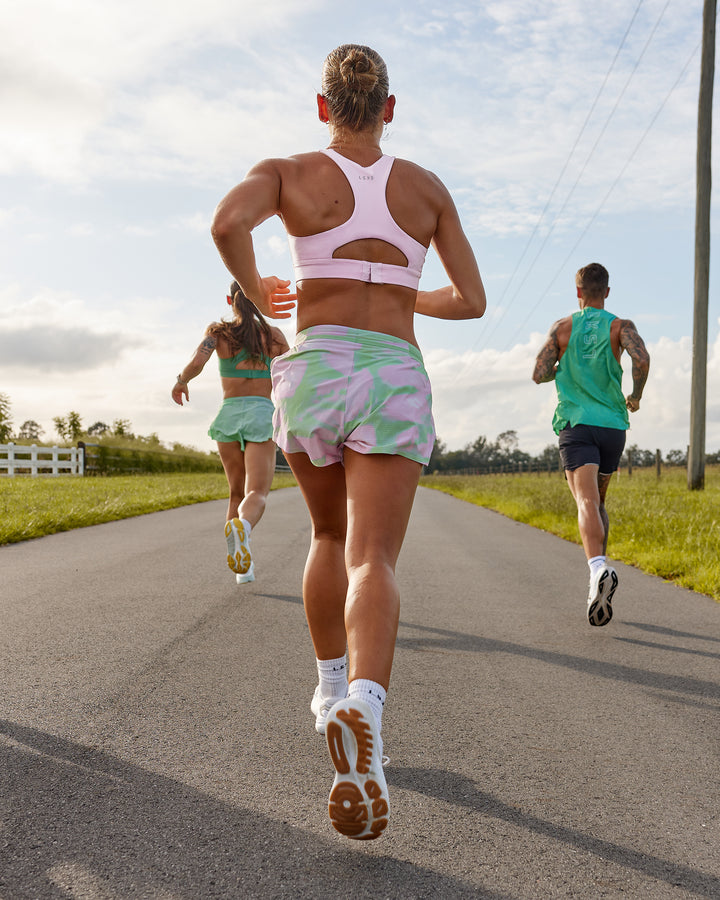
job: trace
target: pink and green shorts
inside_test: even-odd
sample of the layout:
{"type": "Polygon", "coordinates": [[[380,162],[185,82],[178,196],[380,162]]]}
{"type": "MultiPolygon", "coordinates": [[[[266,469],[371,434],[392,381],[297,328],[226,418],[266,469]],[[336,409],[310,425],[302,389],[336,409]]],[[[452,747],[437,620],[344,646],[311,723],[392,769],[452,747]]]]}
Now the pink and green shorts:
{"type": "Polygon", "coordinates": [[[430,385],[420,351],[404,340],[385,334],[340,326],[323,325],[312,327],[298,333],[294,348],[273,360],[271,368],[275,411],[273,416],[274,438],[280,448],[287,453],[305,452],[315,466],[326,466],[342,461],[345,446],[362,454],[386,454],[403,456],[423,464],[429,461],[435,438],[430,385]]]}

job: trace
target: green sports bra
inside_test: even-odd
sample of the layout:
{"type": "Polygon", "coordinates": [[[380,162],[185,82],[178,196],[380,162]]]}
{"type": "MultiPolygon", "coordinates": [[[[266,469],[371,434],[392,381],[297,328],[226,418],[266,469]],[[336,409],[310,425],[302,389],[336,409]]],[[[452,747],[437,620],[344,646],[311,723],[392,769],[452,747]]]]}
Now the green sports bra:
{"type": "Polygon", "coordinates": [[[222,358],[218,356],[219,372],[222,377],[264,378],[271,378],[270,367],[271,359],[267,356],[263,355],[262,360],[268,368],[262,369],[238,369],[237,364],[250,358],[248,351],[242,348],[237,354],[229,358],[222,358]]]}

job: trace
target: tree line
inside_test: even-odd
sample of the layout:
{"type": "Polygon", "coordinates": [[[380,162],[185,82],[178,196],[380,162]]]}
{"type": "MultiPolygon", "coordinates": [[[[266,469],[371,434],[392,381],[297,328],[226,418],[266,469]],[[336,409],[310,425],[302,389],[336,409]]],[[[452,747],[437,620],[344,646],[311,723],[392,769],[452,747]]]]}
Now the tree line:
{"type": "MultiPolygon", "coordinates": [[[[483,435],[459,450],[448,451],[445,443],[437,437],[427,469],[429,473],[477,472],[552,471],[561,469],[557,444],[549,444],[538,454],[534,456],[520,449],[516,430],[503,431],[493,442],[483,435]]],[[[651,467],[657,464],[657,451],[641,449],[637,444],[627,445],[620,465],[638,467],[651,467]]],[[[673,449],[661,456],[661,462],[669,466],[687,466],[687,450],[673,449]]],[[[711,464],[720,463],[720,451],[706,455],[706,463],[711,464]]]]}
{"type": "MultiPolygon", "coordinates": [[[[508,430],[500,433],[493,442],[483,435],[459,450],[448,451],[445,443],[437,437],[427,468],[428,472],[446,473],[476,471],[481,472],[558,470],[560,466],[557,444],[549,444],[538,454],[534,456],[521,450],[516,430],[508,430]]],[[[159,447],[161,443],[158,435],[136,436],[128,419],[115,418],[110,425],[98,420],[85,430],[80,414],[73,410],[65,415],[52,418],[55,430],[61,440],[74,443],[86,437],[99,438],[125,438],[130,441],[159,447]]],[[[13,433],[10,398],[0,392],[0,443],[6,443],[12,440],[39,441],[45,431],[33,420],[27,420],[13,433]]],[[[626,447],[621,464],[647,468],[656,464],[656,451],[642,449],[634,444],[626,447]]],[[[660,458],[668,466],[687,466],[687,450],[672,449],[660,458]]],[[[706,455],[706,464],[720,464],[720,451],[706,455]]],[[[174,443],[173,450],[191,449],[174,443]]]]}
{"type": "MultiPolygon", "coordinates": [[[[67,443],[76,443],[81,440],[90,439],[145,446],[149,449],[163,449],[159,436],[155,432],[147,436],[133,434],[131,422],[127,419],[115,418],[110,425],[99,420],[85,429],[81,415],[76,411],[72,410],[65,415],[53,417],[54,430],[60,440],[67,443]]],[[[31,442],[38,443],[46,432],[35,420],[26,420],[14,432],[10,398],[6,394],[0,392],[0,443],[8,443],[12,441],[31,442]]],[[[198,453],[194,448],[173,442],[172,451],[198,453]]]]}
{"type": "MultiPolygon", "coordinates": [[[[85,429],[79,412],[71,411],[67,415],[53,417],[55,431],[60,439],[71,443],[85,437],[100,437],[105,436],[126,437],[132,440],[141,440],[151,443],[161,443],[156,434],[144,438],[133,434],[131,423],[126,419],[114,419],[111,425],[99,421],[85,429]]],[[[13,440],[28,441],[39,441],[46,432],[35,420],[25,420],[14,433],[9,396],[0,392],[0,443],[6,443],[13,440]]]]}

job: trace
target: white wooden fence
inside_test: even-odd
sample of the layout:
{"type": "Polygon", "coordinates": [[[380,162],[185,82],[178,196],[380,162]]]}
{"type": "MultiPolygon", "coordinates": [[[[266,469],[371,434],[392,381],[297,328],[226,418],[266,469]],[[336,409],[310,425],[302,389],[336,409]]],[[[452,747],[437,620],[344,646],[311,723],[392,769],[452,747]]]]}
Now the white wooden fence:
{"type": "Polygon", "coordinates": [[[26,445],[16,445],[12,443],[0,444],[0,476],[5,475],[13,476],[17,474],[38,475],[58,475],[63,474],[84,475],[84,455],[83,448],[69,447],[26,445]]]}

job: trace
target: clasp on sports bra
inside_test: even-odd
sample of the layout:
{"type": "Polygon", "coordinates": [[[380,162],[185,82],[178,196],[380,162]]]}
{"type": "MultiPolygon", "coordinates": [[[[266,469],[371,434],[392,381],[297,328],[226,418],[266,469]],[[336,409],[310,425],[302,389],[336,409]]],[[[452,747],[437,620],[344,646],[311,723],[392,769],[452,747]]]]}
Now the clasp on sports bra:
{"type": "Polygon", "coordinates": [[[364,277],[363,280],[375,284],[383,284],[385,283],[383,275],[383,263],[377,262],[363,261],[363,264],[366,269],[363,273],[364,277]]]}

